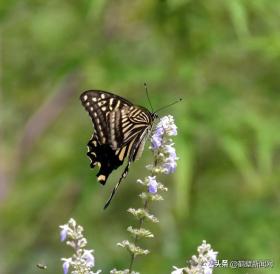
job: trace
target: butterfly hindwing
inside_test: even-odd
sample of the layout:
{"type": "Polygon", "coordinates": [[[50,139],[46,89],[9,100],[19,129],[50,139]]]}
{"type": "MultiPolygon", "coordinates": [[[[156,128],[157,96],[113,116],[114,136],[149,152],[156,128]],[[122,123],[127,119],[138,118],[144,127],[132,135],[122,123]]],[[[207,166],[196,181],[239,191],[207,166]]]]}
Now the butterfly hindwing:
{"type": "Polygon", "coordinates": [[[146,129],[146,131],[141,134],[131,141],[128,146],[126,146],[128,149],[128,162],[118,182],[111,193],[110,197],[109,198],[104,207],[105,210],[109,205],[117,190],[121,182],[127,175],[131,162],[140,157],[142,153],[144,147],[146,136],[147,138],[147,133],[148,129],[146,129]]]}
{"type": "Polygon", "coordinates": [[[88,143],[88,152],[87,154],[91,161],[90,165],[93,169],[96,165],[100,167],[99,171],[96,176],[97,176],[97,180],[102,184],[104,185],[107,181],[108,177],[114,169],[116,169],[123,164],[123,160],[120,160],[118,156],[115,152],[111,147],[110,145],[106,144],[99,144],[95,134],[93,136],[88,143]],[[107,160],[110,159],[109,161],[107,160]]]}

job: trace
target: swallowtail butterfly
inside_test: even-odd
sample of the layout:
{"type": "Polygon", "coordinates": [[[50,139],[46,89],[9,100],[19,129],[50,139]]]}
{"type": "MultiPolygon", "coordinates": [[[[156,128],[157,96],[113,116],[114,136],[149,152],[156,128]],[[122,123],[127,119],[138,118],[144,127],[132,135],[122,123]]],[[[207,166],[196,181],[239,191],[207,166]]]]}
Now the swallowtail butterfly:
{"type": "Polygon", "coordinates": [[[144,107],[135,105],[123,98],[109,92],[98,90],[89,90],[82,93],[80,97],[82,104],[88,112],[93,122],[94,132],[88,144],[88,152],[87,154],[91,161],[90,165],[93,169],[96,165],[100,168],[96,176],[98,181],[104,185],[112,171],[122,165],[126,157],[128,158],[127,164],[109,199],[103,208],[107,208],[121,182],[127,175],[131,162],[138,159],[142,154],[147,137],[152,128],[153,122],[157,116],[156,112],[151,112],[144,107]]]}

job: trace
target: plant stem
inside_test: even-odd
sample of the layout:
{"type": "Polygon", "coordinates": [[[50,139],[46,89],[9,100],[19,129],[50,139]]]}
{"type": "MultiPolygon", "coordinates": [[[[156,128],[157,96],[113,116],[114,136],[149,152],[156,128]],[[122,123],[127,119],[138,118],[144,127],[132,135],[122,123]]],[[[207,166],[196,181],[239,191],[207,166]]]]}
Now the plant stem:
{"type": "MultiPolygon", "coordinates": [[[[135,253],[131,253],[131,258],[129,268],[129,273],[132,273],[132,267],[136,256],[135,253]]],[[[139,224],[138,229],[141,229],[144,221],[145,217],[143,217],[139,220],[139,224]]],[[[144,205],[144,209],[147,209],[148,203],[148,199],[146,199],[144,205]]],[[[139,238],[138,236],[135,236],[134,241],[134,245],[136,245],[139,238]]]]}
{"type": "MultiPolygon", "coordinates": [[[[135,253],[131,253],[131,258],[129,268],[129,274],[132,273],[132,267],[136,256],[135,253]]],[[[143,217],[139,220],[139,224],[138,228],[141,229],[144,221],[145,217],[143,217]]],[[[158,152],[153,156],[155,157],[154,162],[154,167],[156,167],[158,162],[157,158],[158,154],[158,152]]],[[[146,210],[148,206],[148,197],[145,201],[144,206],[144,210],[146,210]]],[[[138,241],[139,237],[137,236],[135,236],[134,241],[134,245],[136,245],[138,241]]],[[[155,174],[155,173],[153,170],[151,175],[154,176],[155,174]]]]}

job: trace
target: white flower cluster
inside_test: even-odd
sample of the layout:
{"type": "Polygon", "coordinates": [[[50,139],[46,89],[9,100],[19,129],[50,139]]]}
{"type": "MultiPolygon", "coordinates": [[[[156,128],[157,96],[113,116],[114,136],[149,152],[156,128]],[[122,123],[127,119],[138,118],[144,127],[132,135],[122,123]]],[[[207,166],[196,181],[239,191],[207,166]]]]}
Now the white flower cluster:
{"type": "Polygon", "coordinates": [[[215,263],[217,259],[217,256],[218,252],[217,252],[212,249],[210,244],[207,244],[205,240],[204,240],[197,250],[198,252],[198,256],[194,255],[192,257],[190,261],[189,262],[189,266],[188,266],[184,268],[178,268],[174,266],[173,265],[174,270],[170,273],[173,274],[181,274],[185,273],[190,274],[212,274],[215,263]]]}
{"type": "Polygon", "coordinates": [[[75,253],[69,258],[62,258],[63,264],[63,270],[64,274],[67,274],[69,271],[69,269],[72,269],[71,274],[97,274],[101,272],[100,270],[94,273],[91,269],[95,266],[95,260],[93,254],[94,251],[85,249],[87,242],[86,238],[83,235],[83,227],[77,224],[75,220],[71,218],[68,222],[69,223],[59,226],[61,230],[60,233],[60,237],[61,241],[67,240],[66,244],[70,246],[74,249],[75,253]]]}

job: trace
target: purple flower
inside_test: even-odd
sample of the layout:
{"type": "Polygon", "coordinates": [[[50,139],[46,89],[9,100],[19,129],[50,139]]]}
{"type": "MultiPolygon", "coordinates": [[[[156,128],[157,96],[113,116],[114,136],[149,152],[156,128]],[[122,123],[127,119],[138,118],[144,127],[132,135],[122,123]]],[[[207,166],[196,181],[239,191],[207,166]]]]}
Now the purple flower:
{"type": "Polygon", "coordinates": [[[168,144],[164,146],[166,157],[163,163],[164,173],[167,174],[174,173],[176,169],[177,163],[176,165],[177,158],[178,160],[175,149],[173,146],[173,142],[172,144],[168,144]]]}
{"type": "Polygon", "coordinates": [[[173,125],[169,125],[169,127],[167,131],[167,135],[170,136],[176,136],[177,134],[177,128],[175,124],[171,124],[173,125]]]}
{"type": "Polygon", "coordinates": [[[162,136],[154,134],[151,139],[152,146],[152,150],[153,148],[154,150],[159,148],[161,146],[162,140],[162,136]]]}
{"type": "Polygon", "coordinates": [[[82,257],[86,262],[87,266],[91,268],[92,267],[95,265],[95,260],[93,254],[92,255],[93,250],[84,250],[84,255],[83,253],[82,257]]]}
{"type": "Polygon", "coordinates": [[[212,250],[214,249],[211,249],[209,250],[207,256],[208,254],[210,264],[213,266],[215,265],[217,258],[217,256],[218,252],[214,251],[212,250]]]}
{"type": "Polygon", "coordinates": [[[151,141],[152,145],[152,149],[157,149],[162,145],[163,137],[164,130],[163,127],[159,126],[158,125],[153,135],[152,136],[151,141]]]}
{"type": "Polygon", "coordinates": [[[148,176],[148,189],[149,193],[155,194],[156,192],[157,194],[157,188],[158,184],[155,178],[155,176],[151,177],[152,176],[148,176]]]}
{"type": "Polygon", "coordinates": [[[158,125],[158,126],[162,127],[168,136],[173,136],[177,135],[177,128],[174,122],[174,118],[170,115],[166,116],[164,116],[160,121],[158,125]]]}
{"type": "Polygon", "coordinates": [[[60,239],[61,241],[65,241],[68,235],[69,227],[68,225],[61,225],[60,228],[61,228],[60,235],[60,239]]]}
{"type": "Polygon", "coordinates": [[[164,116],[160,121],[156,127],[155,131],[152,136],[151,138],[152,148],[154,150],[159,148],[164,145],[165,141],[164,140],[164,135],[167,136],[172,136],[177,135],[177,128],[174,122],[174,121],[173,117],[169,115],[170,116],[164,116]]]}
{"type": "Polygon", "coordinates": [[[64,261],[63,266],[63,270],[64,274],[67,274],[69,270],[69,268],[72,262],[72,259],[70,258],[67,259],[63,258],[62,261],[64,261]]]}
{"type": "Polygon", "coordinates": [[[176,168],[177,165],[175,160],[171,158],[168,158],[166,162],[163,165],[165,175],[166,174],[170,174],[175,172],[176,168]]]}
{"type": "MultiPolygon", "coordinates": [[[[155,130],[151,138],[151,147],[154,151],[157,158],[156,162],[157,164],[157,168],[156,172],[168,174],[175,172],[177,166],[176,161],[178,160],[174,146],[174,144],[172,141],[171,136],[177,135],[177,128],[174,122],[174,118],[170,115],[162,117],[155,130]]],[[[149,192],[156,193],[157,190],[151,185],[149,188],[149,192]]]]}
{"type": "Polygon", "coordinates": [[[168,159],[169,157],[175,160],[177,159],[177,157],[175,149],[172,145],[167,145],[165,146],[166,152],[169,154],[168,159]]]}

